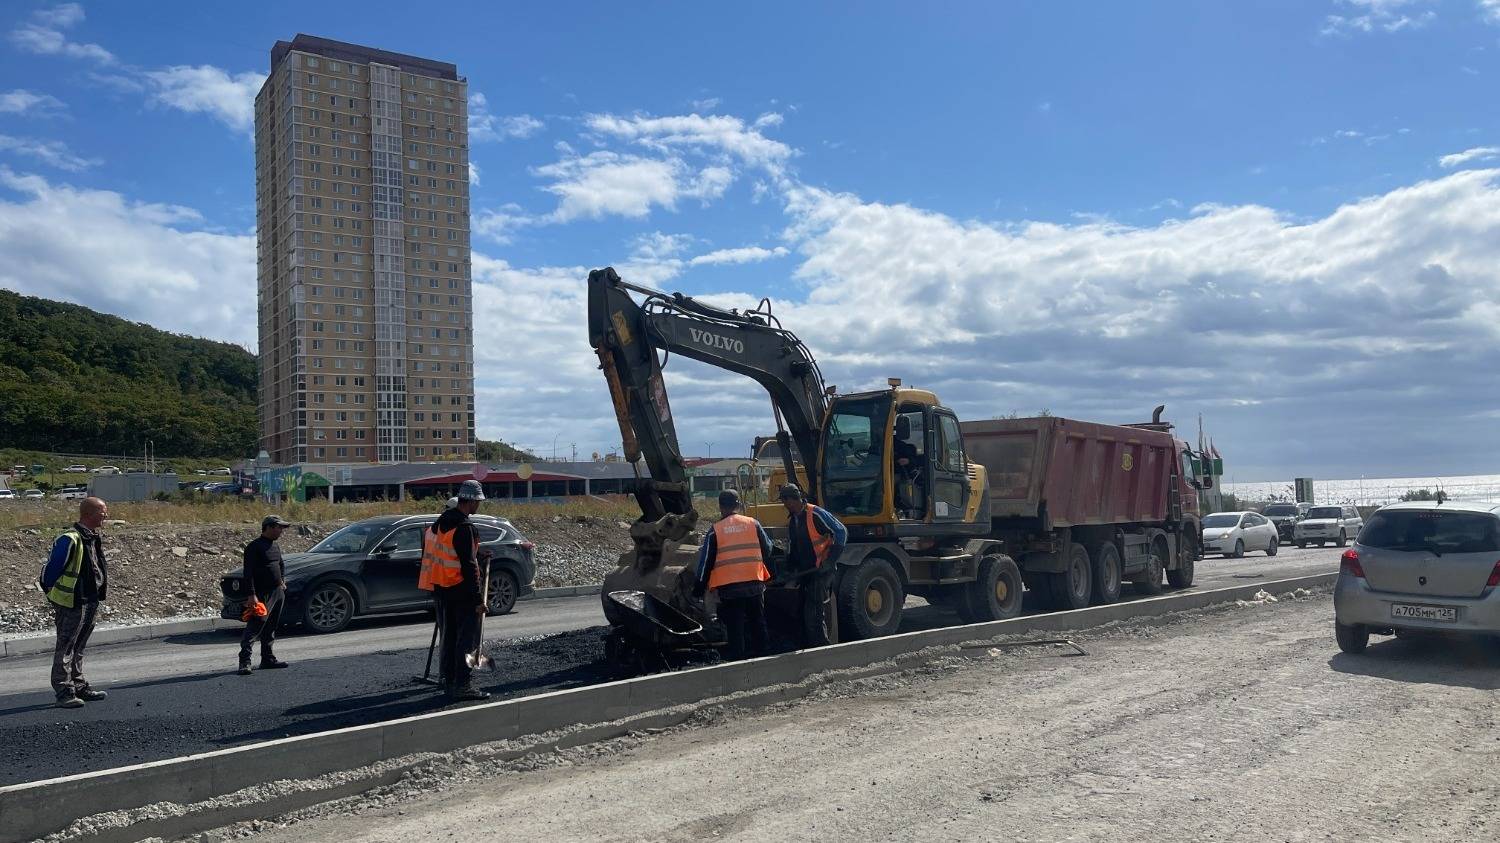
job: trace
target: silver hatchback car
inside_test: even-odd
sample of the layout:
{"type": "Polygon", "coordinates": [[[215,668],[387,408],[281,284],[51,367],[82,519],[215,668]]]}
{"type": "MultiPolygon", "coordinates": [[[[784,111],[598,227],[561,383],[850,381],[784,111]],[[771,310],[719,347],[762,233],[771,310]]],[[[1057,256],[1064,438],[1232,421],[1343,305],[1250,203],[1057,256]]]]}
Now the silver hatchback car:
{"type": "Polygon", "coordinates": [[[1415,502],[1390,505],[1374,513],[1353,546],[1343,554],[1334,594],[1336,636],[1339,647],[1346,653],[1362,653],[1372,632],[1392,635],[1398,630],[1443,631],[1476,634],[1500,634],[1500,504],[1452,502],[1415,502]]]}

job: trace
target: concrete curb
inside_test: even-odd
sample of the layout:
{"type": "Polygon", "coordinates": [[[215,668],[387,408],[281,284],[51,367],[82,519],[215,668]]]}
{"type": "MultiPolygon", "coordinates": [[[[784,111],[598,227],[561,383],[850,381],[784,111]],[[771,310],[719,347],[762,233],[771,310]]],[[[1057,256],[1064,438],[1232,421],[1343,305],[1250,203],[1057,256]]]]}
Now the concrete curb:
{"type": "MultiPolygon", "coordinates": [[[[221,629],[241,629],[240,622],[219,618],[202,618],[168,623],[135,625],[96,630],[89,641],[91,647],[161,638],[180,634],[221,629]]],[[[0,658],[48,653],[54,651],[55,637],[50,632],[0,640],[0,658]]],[[[602,588],[598,585],[538,588],[531,594],[519,599],[528,600],[573,597],[598,594],[602,588]]]]}
{"type": "Polygon", "coordinates": [[[533,593],[519,599],[526,600],[571,597],[591,595],[600,593],[601,585],[595,585],[536,588],[533,593]]]}
{"type": "Polygon", "coordinates": [[[679,722],[701,707],[715,704],[747,707],[804,696],[822,683],[813,677],[835,671],[840,679],[894,672],[910,666],[901,662],[931,647],[946,647],[1020,633],[1082,629],[1137,617],[1149,617],[1246,599],[1263,590],[1274,595],[1333,584],[1336,573],[1197,592],[1190,591],[1106,606],[925,631],[525,697],[115,769],[0,788],[0,843],[31,839],[63,829],[73,820],[113,811],[130,811],[115,822],[81,821],[76,839],[109,841],[189,834],[251,817],[262,817],[371,789],[442,752],[561,730],[569,731],[519,751],[517,755],[549,746],[582,744],[617,737],[642,728],[679,722]],[[242,795],[235,792],[274,781],[286,785],[242,795]],[[333,781],[304,781],[343,770],[333,781]]]}
{"type": "MultiPolygon", "coordinates": [[[[181,634],[239,627],[239,622],[218,618],[201,618],[190,620],[99,629],[92,634],[89,643],[91,647],[161,638],[181,634]]],[[[0,640],[0,657],[31,655],[53,652],[55,645],[55,636],[50,633],[0,640]]]]}

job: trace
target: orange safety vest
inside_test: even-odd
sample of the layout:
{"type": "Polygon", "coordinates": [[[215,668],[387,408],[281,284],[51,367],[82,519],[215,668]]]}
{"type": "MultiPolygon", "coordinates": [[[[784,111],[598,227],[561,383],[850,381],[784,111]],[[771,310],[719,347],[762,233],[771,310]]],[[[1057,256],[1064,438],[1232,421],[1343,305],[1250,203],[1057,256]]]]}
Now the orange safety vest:
{"type": "MultiPolygon", "coordinates": [[[[434,586],[451,587],[462,583],[461,565],[452,541],[456,528],[441,533],[431,528],[423,532],[423,552],[418,587],[422,590],[432,591],[434,586]]],[[[477,554],[477,539],[474,550],[477,554]]]]}
{"type": "Polygon", "coordinates": [[[765,582],[771,579],[770,572],[765,565],[759,540],[758,524],[755,519],[735,513],[719,521],[713,525],[716,544],[715,562],[709,577],[708,587],[714,589],[742,582],[765,582]]]}
{"type": "Polygon", "coordinates": [[[833,544],[833,538],[818,531],[815,522],[815,513],[820,511],[818,507],[808,502],[804,508],[804,515],[806,527],[815,556],[816,567],[820,568],[826,559],[833,544]]]}

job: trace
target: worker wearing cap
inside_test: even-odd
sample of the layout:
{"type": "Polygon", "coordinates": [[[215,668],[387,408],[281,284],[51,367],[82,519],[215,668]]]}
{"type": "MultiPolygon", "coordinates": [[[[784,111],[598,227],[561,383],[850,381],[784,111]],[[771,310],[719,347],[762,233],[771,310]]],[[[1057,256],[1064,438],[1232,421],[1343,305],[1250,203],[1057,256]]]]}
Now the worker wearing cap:
{"type": "Polygon", "coordinates": [[[797,484],[789,483],[781,487],[779,497],[788,512],[788,565],[790,572],[801,577],[803,630],[804,645],[810,647],[831,644],[825,609],[834,577],[837,560],[847,541],[847,530],[841,522],[826,510],[806,501],[803,492],[797,484]]]}
{"type": "Polygon", "coordinates": [[[243,550],[244,581],[248,590],[245,619],[246,625],[241,638],[238,665],[238,675],[250,675],[252,643],[259,638],[261,655],[259,667],[263,669],[285,668],[289,664],[276,658],[273,652],[274,641],[286,595],[284,562],[277,542],[291,523],[276,515],[267,515],[261,522],[261,535],[247,544],[243,550]]]}
{"type": "Polygon", "coordinates": [[[478,619],[487,610],[480,585],[478,536],[468,518],[475,513],[484,497],[481,485],[476,480],[467,480],[460,486],[455,506],[444,511],[436,522],[425,532],[419,588],[432,591],[439,611],[442,633],[440,668],[444,692],[454,699],[475,700],[487,698],[489,694],[472,686],[472,672],[463,655],[476,645],[478,619]]]}
{"type": "Polygon", "coordinates": [[[729,659],[741,659],[747,655],[747,637],[749,641],[748,655],[764,656],[769,648],[768,633],[764,610],[765,583],[772,578],[767,564],[771,558],[772,548],[770,538],[757,520],[739,513],[740,499],[735,490],[723,490],[718,499],[721,517],[705,535],[700,550],[694,596],[701,601],[707,589],[712,588],[717,599],[717,615],[727,630],[729,659]]]}

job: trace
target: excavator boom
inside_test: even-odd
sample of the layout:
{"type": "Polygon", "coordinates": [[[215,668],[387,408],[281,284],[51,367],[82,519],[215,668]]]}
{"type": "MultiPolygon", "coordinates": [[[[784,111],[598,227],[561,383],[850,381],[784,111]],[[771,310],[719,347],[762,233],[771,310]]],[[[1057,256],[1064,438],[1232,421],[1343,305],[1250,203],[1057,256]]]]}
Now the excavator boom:
{"type": "Polygon", "coordinates": [[[588,315],[590,339],[608,383],[628,461],[636,468],[637,495],[645,521],[655,521],[668,514],[687,514],[692,508],[689,480],[662,374],[665,356],[676,354],[748,377],[763,386],[770,395],[777,418],[787,477],[797,477],[792,464],[794,450],[809,459],[815,454],[827,404],[824,382],[814,359],[796,335],[780,326],[765,299],[755,311],[724,310],[679,294],[668,294],[624,282],[612,267],[591,271],[588,280],[588,315]],[[650,475],[642,476],[642,461],[650,475]]]}

